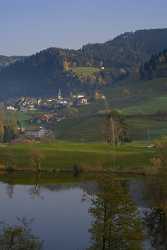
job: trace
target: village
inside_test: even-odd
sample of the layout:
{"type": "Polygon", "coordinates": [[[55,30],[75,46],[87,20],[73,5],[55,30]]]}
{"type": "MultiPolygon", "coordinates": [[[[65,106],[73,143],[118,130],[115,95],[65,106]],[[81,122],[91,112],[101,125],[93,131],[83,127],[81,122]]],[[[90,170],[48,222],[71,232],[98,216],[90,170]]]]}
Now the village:
{"type": "Polygon", "coordinates": [[[88,103],[88,96],[87,98],[84,94],[80,94],[74,95],[72,94],[68,97],[63,97],[61,90],[60,88],[56,97],[41,98],[29,97],[22,97],[12,101],[11,100],[4,103],[5,109],[8,111],[19,111],[23,112],[34,111],[54,111],[58,109],[60,109],[64,107],[69,107],[74,106],[72,107],[77,107],[81,105],[87,105],[88,103]]]}
{"type": "Polygon", "coordinates": [[[26,123],[20,120],[17,122],[18,126],[17,128],[20,135],[16,138],[20,140],[25,138],[33,140],[32,139],[38,140],[46,137],[50,138],[53,137],[53,128],[55,124],[60,122],[67,117],[72,116],[71,112],[77,110],[80,106],[87,105],[91,102],[91,98],[82,93],[74,95],[72,94],[68,97],[64,97],[62,93],[61,89],[59,89],[57,95],[54,97],[43,98],[27,97],[22,97],[14,100],[10,100],[3,103],[3,109],[6,113],[15,114],[29,115],[29,118],[26,123]]]}

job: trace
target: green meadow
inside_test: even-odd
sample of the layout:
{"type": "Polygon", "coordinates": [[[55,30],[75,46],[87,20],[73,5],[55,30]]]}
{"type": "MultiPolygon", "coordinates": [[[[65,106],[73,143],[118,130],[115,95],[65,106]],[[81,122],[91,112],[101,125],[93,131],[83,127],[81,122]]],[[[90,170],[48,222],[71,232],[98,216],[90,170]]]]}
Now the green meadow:
{"type": "Polygon", "coordinates": [[[78,78],[83,77],[88,77],[94,75],[98,72],[100,71],[100,69],[95,67],[75,67],[73,68],[72,69],[72,70],[76,76],[80,77],[78,78]]]}
{"type": "Polygon", "coordinates": [[[50,172],[73,172],[74,166],[78,166],[79,171],[86,172],[100,172],[105,170],[110,171],[132,172],[139,173],[147,172],[147,167],[149,171],[150,165],[150,161],[154,154],[154,150],[149,148],[146,144],[142,143],[133,143],[119,146],[114,148],[111,145],[90,143],[79,143],[59,142],[55,143],[47,144],[40,144],[36,143],[32,144],[1,145],[0,149],[1,169],[5,169],[5,163],[11,164],[13,170],[19,170],[36,171],[36,168],[34,166],[34,154],[40,163],[40,170],[50,172]]]}

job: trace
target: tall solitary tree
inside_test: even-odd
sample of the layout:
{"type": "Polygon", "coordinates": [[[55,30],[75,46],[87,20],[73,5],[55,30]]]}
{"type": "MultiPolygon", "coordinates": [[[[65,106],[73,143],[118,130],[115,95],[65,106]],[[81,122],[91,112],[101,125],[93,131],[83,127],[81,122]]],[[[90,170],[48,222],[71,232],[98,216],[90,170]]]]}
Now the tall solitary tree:
{"type": "Polygon", "coordinates": [[[127,127],[123,119],[118,112],[114,111],[111,111],[107,112],[105,120],[104,131],[105,141],[109,144],[113,144],[111,145],[115,146],[123,142],[124,142],[127,137],[127,127]]]}

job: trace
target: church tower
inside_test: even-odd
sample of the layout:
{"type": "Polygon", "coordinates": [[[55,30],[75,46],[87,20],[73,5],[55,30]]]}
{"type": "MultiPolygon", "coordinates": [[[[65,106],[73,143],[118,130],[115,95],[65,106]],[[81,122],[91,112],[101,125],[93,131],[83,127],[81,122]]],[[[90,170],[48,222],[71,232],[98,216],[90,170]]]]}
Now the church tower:
{"type": "Polygon", "coordinates": [[[58,98],[57,96],[58,100],[60,100],[62,99],[62,95],[61,90],[59,87],[58,94],[58,98]]]}

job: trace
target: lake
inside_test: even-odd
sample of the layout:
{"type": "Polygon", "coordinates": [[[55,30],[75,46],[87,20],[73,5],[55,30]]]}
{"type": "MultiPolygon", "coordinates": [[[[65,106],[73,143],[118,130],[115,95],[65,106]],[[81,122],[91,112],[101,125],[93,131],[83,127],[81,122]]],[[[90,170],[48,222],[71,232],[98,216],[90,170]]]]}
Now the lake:
{"type": "Polygon", "coordinates": [[[103,174],[95,177],[84,178],[68,176],[58,177],[30,177],[26,178],[22,176],[12,175],[8,175],[1,177],[0,186],[0,221],[13,226],[19,224],[19,220],[23,219],[31,223],[32,233],[43,241],[43,250],[57,250],[114,249],[128,249],[132,250],[143,249],[151,249],[163,250],[167,249],[167,242],[166,238],[167,228],[167,186],[165,178],[114,176],[103,174]]]}

